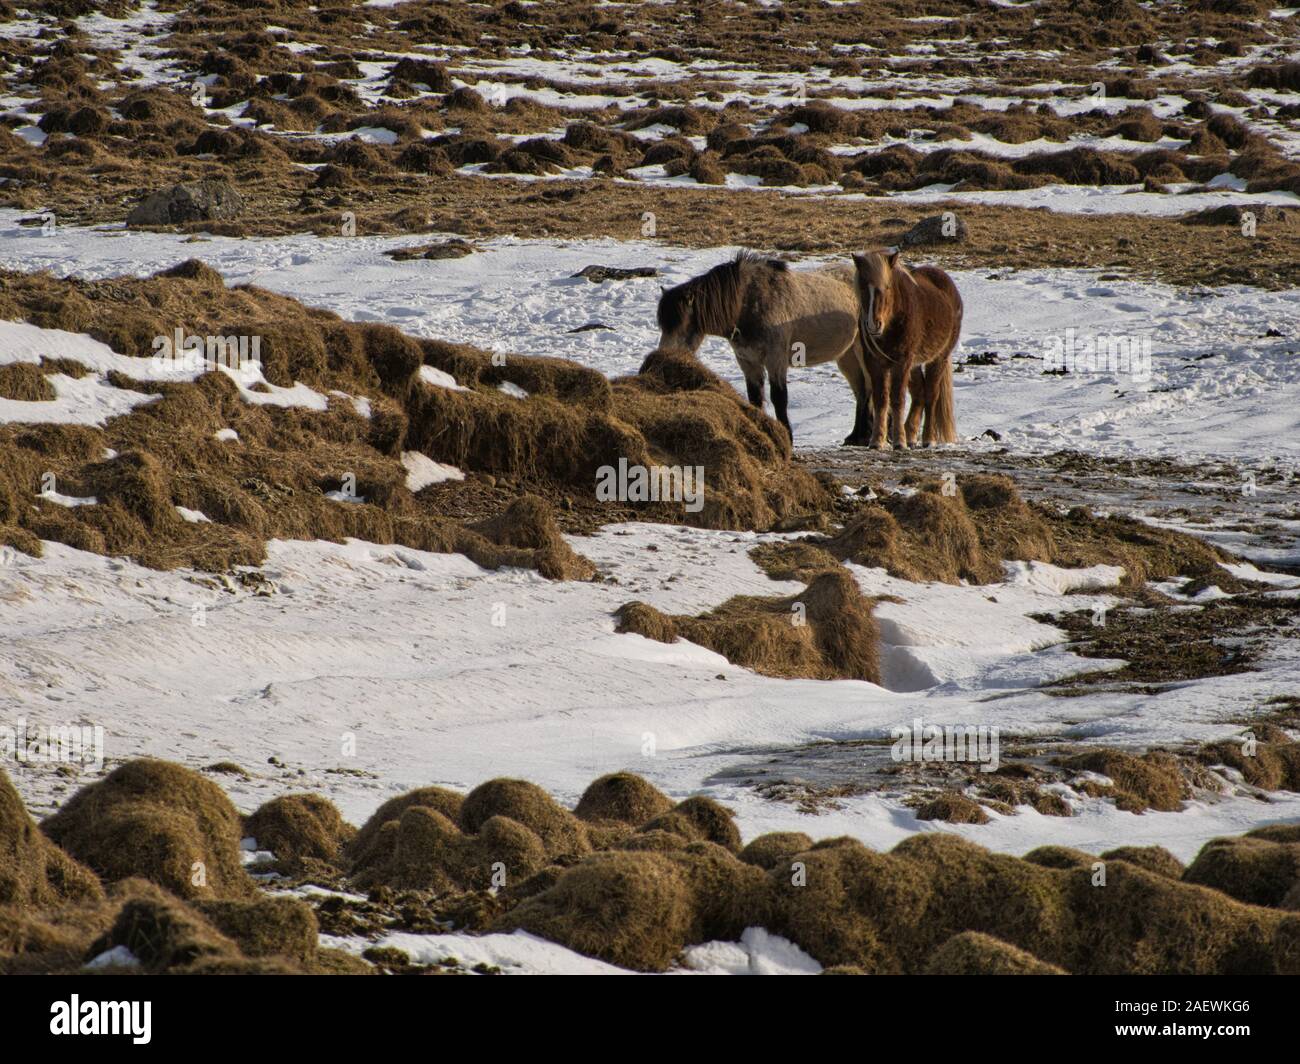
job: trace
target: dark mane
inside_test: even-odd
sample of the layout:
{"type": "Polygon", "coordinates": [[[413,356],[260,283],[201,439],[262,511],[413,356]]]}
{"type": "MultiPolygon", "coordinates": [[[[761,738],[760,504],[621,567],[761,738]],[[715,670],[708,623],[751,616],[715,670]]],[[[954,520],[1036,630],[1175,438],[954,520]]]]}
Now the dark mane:
{"type": "Polygon", "coordinates": [[[689,317],[697,330],[706,334],[726,336],[736,327],[750,273],[754,268],[788,271],[788,264],[780,260],[767,258],[754,252],[742,250],[731,261],[720,264],[703,274],[665,291],[660,300],[657,313],[658,323],[663,332],[676,332],[689,317]]]}

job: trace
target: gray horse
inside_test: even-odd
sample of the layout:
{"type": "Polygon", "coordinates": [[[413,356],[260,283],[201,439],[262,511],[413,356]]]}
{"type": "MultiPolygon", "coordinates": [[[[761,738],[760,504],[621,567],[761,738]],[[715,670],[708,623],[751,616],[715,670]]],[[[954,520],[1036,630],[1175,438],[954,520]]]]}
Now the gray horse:
{"type": "Polygon", "coordinates": [[[835,362],[851,387],[856,401],[854,428],[843,444],[869,446],[873,435],[870,388],[859,331],[860,305],[854,264],[795,271],[787,263],[742,251],[733,259],[662,293],[657,314],[661,333],[660,348],[696,353],[707,334],[727,339],[745,376],[749,401],[762,410],[765,376],[770,382],[774,414],[792,435],[788,414],[787,369],[835,362]]]}

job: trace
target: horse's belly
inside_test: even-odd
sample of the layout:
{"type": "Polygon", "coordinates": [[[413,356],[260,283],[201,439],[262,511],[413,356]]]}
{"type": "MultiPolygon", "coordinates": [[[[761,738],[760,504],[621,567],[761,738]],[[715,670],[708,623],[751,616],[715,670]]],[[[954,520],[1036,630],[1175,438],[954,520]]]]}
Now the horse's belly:
{"type": "Polygon", "coordinates": [[[791,330],[792,344],[802,343],[806,364],[817,365],[838,359],[853,345],[857,330],[856,315],[834,311],[815,319],[809,319],[794,324],[791,330]]]}

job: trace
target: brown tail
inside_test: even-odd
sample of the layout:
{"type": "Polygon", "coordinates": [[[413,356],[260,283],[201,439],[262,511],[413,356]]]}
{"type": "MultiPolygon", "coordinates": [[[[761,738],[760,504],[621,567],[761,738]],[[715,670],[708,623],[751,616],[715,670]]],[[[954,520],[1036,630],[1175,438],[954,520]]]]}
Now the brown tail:
{"type": "Polygon", "coordinates": [[[947,355],[940,360],[926,367],[927,419],[930,438],[937,443],[952,443],[957,441],[954,402],[953,369],[951,355],[947,355]]]}

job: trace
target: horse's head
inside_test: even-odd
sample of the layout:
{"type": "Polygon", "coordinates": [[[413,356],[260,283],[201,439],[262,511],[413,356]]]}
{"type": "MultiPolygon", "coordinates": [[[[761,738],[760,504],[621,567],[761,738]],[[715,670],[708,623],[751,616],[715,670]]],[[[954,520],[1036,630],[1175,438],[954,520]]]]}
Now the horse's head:
{"type": "Polygon", "coordinates": [[[899,262],[899,251],[895,249],[888,251],[873,251],[852,255],[856,270],[860,304],[860,326],[868,336],[878,337],[884,333],[893,317],[897,298],[896,280],[902,268],[899,262]]]}
{"type": "Polygon", "coordinates": [[[698,323],[697,304],[700,278],[694,278],[671,288],[664,288],[658,304],[657,318],[661,333],[659,348],[665,350],[684,350],[692,354],[696,352],[704,339],[705,331],[698,323]]]}

